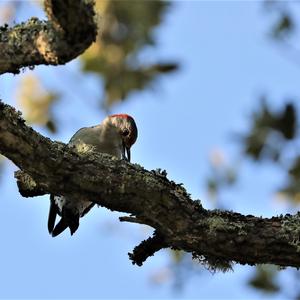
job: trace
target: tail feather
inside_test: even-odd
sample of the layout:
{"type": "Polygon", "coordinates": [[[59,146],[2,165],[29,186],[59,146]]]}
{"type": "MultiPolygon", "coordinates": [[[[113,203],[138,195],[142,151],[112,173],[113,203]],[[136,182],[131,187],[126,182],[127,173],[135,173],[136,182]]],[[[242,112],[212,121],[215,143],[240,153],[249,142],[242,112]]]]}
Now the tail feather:
{"type": "Polygon", "coordinates": [[[68,225],[64,218],[61,218],[61,219],[57,224],[51,233],[53,238],[54,237],[55,237],[64,231],[68,226],[68,225]]]}
{"type": "Polygon", "coordinates": [[[69,227],[71,235],[73,235],[78,228],[79,226],[79,214],[75,214],[70,210],[64,207],[62,212],[62,216],[60,220],[52,231],[52,237],[54,237],[58,235],[64,231],[65,229],[69,227]]]}
{"type": "Polygon", "coordinates": [[[62,219],[64,219],[67,224],[68,228],[69,227],[71,235],[73,235],[78,228],[79,226],[79,221],[80,217],[78,213],[74,213],[72,210],[65,207],[64,206],[62,213],[62,219]]]}
{"type": "Polygon", "coordinates": [[[48,218],[48,228],[49,234],[51,234],[53,230],[55,225],[56,215],[58,214],[57,207],[55,204],[54,199],[54,195],[50,195],[50,206],[48,218]]]}

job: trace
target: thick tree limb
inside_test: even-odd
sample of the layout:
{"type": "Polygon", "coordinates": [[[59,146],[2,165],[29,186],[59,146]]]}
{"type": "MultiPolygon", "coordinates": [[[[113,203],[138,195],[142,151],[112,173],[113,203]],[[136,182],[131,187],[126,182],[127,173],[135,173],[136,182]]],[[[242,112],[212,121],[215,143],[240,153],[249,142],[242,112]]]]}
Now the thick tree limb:
{"type": "Polygon", "coordinates": [[[75,0],[45,0],[45,9],[48,17],[48,21],[41,21],[36,18],[32,18],[25,23],[17,25],[12,28],[8,28],[8,26],[0,27],[0,74],[9,72],[14,74],[19,73],[19,69],[25,67],[43,64],[48,65],[55,65],[64,64],[76,57],[89,47],[96,37],[97,29],[94,19],[93,1],[75,0]]]}
{"type": "Polygon", "coordinates": [[[190,252],[201,261],[210,264],[211,267],[223,269],[229,267],[231,261],[243,264],[271,263],[281,266],[289,266],[300,267],[300,214],[275,217],[269,219],[243,215],[227,211],[210,210],[204,210],[198,201],[192,201],[182,186],[168,180],[165,173],[154,171],[148,171],[137,165],[113,158],[108,155],[92,153],[80,154],[63,143],[53,142],[49,139],[42,136],[26,125],[18,113],[12,107],[0,103],[0,152],[15,163],[22,170],[28,174],[17,173],[20,190],[23,194],[26,189],[30,190],[29,195],[48,193],[78,197],[84,197],[112,210],[129,213],[145,224],[152,226],[160,234],[155,238],[151,238],[137,247],[131,257],[135,263],[140,264],[157,250],[163,247],[169,247],[190,252]]]}

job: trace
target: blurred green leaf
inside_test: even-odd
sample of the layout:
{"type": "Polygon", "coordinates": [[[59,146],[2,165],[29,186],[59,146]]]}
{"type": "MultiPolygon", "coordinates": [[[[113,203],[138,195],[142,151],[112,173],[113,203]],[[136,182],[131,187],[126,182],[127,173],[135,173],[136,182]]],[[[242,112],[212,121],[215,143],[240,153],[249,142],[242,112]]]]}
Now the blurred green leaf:
{"type": "Polygon", "coordinates": [[[230,187],[236,183],[238,175],[238,169],[237,164],[230,163],[226,162],[224,152],[219,149],[214,149],[210,154],[210,173],[206,180],[206,188],[211,199],[212,200],[217,200],[219,197],[222,189],[230,187]]]}
{"type": "Polygon", "coordinates": [[[277,273],[278,273],[275,266],[271,265],[261,265],[263,266],[258,266],[256,267],[256,271],[253,277],[249,280],[248,284],[253,287],[262,291],[262,292],[269,293],[273,293],[277,292],[281,289],[280,288],[277,282],[277,273]]]}
{"type": "Polygon", "coordinates": [[[56,131],[55,123],[51,111],[51,107],[54,102],[59,98],[59,95],[51,91],[48,91],[42,84],[39,78],[32,73],[28,74],[30,75],[23,76],[19,85],[18,88],[16,97],[19,105],[24,115],[24,117],[28,123],[33,124],[44,126],[52,132],[56,131]]]}
{"type": "Polygon", "coordinates": [[[293,204],[297,204],[296,205],[300,203],[300,187],[299,183],[300,179],[300,158],[299,156],[295,158],[289,169],[288,174],[289,175],[288,180],[285,186],[279,190],[281,197],[290,200],[293,204]]]}
{"type": "Polygon", "coordinates": [[[282,12],[276,24],[273,26],[272,31],[272,36],[277,39],[280,39],[286,37],[292,33],[294,29],[294,24],[289,14],[285,12],[282,12]]]}
{"type": "Polygon", "coordinates": [[[274,125],[274,129],[281,133],[285,138],[290,140],[294,138],[296,134],[297,119],[295,107],[294,107],[293,103],[287,103],[284,108],[282,112],[278,116],[274,125]]]}
{"type": "Polygon", "coordinates": [[[248,134],[244,135],[243,141],[245,154],[248,155],[256,160],[263,158],[268,158],[277,161],[280,157],[283,150],[283,146],[286,141],[294,139],[296,135],[297,121],[297,116],[294,104],[290,102],[284,105],[283,109],[278,112],[272,112],[266,102],[265,98],[263,98],[259,110],[252,115],[251,128],[248,134]]]}
{"type": "Polygon", "coordinates": [[[83,64],[82,69],[86,72],[92,72],[98,75],[104,81],[104,106],[108,107],[127,98],[131,92],[142,90],[151,86],[160,74],[164,74],[178,70],[178,64],[174,62],[163,62],[147,65],[139,61],[138,56],[146,45],[156,45],[154,30],[162,21],[165,13],[171,4],[164,1],[114,1],[106,0],[96,2],[96,6],[101,16],[100,23],[101,32],[97,40],[81,57],[83,64]]]}

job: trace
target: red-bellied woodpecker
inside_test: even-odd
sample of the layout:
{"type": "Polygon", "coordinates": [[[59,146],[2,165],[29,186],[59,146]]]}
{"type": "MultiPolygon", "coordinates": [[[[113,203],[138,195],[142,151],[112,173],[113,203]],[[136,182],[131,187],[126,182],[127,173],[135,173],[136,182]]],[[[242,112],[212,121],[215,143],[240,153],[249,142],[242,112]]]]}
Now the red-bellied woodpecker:
{"type": "MultiPolygon", "coordinates": [[[[109,154],[121,159],[122,158],[130,161],[130,149],[137,139],[137,128],[134,119],[130,116],[126,114],[117,114],[106,117],[101,124],[96,126],[82,128],[76,132],[69,142],[69,146],[74,146],[80,149],[85,149],[85,147],[93,151],[95,151],[109,154]]],[[[82,217],[93,207],[94,203],[85,199],[69,199],[68,197],[52,195],[50,197],[50,207],[48,221],[48,231],[53,237],[58,235],[69,227],[71,235],[78,229],[80,216],[82,217]],[[62,216],[60,220],[55,227],[56,215],[62,216]]]]}

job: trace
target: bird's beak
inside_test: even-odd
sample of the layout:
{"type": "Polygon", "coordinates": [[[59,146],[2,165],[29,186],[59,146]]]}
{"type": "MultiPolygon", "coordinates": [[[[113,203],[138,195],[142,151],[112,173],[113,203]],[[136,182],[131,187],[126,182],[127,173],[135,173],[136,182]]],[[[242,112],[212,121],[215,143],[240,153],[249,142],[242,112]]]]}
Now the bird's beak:
{"type": "Polygon", "coordinates": [[[122,158],[128,161],[129,163],[131,158],[130,148],[126,146],[125,145],[123,142],[122,153],[122,158]],[[125,152],[126,150],[126,154],[125,156],[125,152]]]}
{"type": "Polygon", "coordinates": [[[127,157],[128,162],[130,162],[131,158],[131,154],[130,149],[129,147],[125,147],[126,151],[127,157]]]}

